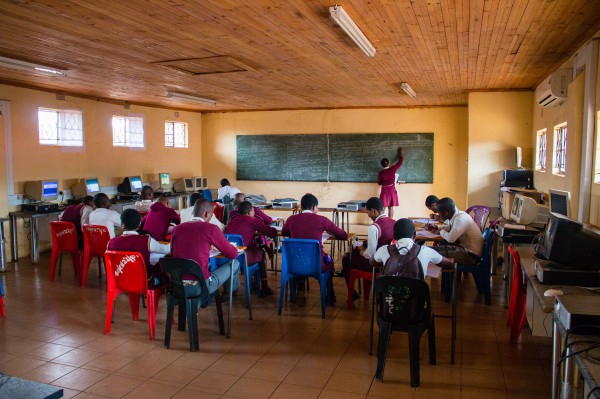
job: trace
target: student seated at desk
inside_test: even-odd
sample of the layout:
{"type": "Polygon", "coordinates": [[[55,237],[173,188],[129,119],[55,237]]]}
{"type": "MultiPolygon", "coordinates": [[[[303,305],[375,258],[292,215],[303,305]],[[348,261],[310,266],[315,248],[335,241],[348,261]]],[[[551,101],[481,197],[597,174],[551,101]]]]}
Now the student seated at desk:
{"type": "Polygon", "coordinates": [[[432,231],[438,231],[442,238],[449,243],[458,245],[448,246],[441,246],[435,247],[437,251],[443,253],[449,258],[453,258],[456,263],[463,264],[477,264],[480,262],[483,248],[483,238],[480,230],[470,215],[457,209],[453,200],[447,197],[439,200],[436,205],[437,212],[444,221],[444,225],[436,226],[432,225],[428,225],[428,229],[432,231]]]}
{"type": "MultiPolygon", "coordinates": [[[[234,217],[238,216],[238,208],[241,203],[247,200],[245,194],[240,192],[240,193],[235,194],[234,200],[234,204],[236,208],[229,212],[229,221],[231,221],[234,217]]],[[[267,225],[271,225],[273,223],[273,219],[262,211],[260,208],[253,206],[254,212],[254,217],[259,219],[267,225]]]]}
{"type": "Polygon", "coordinates": [[[242,201],[237,208],[238,215],[229,222],[225,229],[225,234],[237,234],[241,235],[245,246],[247,247],[246,251],[248,267],[258,262],[261,279],[261,292],[263,296],[271,295],[273,291],[268,285],[266,268],[267,264],[265,254],[256,242],[256,234],[258,233],[273,238],[277,235],[277,230],[264,223],[261,219],[255,217],[254,209],[251,203],[247,201],[242,201]]]}
{"type": "MultiPolygon", "coordinates": [[[[282,235],[294,238],[318,240],[321,244],[322,260],[322,271],[329,270],[333,276],[334,270],[334,266],[327,254],[327,258],[322,246],[322,234],[326,232],[340,239],[345,240],[349,236],[346,232],[338,227],[331,221],[327,218],[318,214],[318,200],[313,194],[305,194],[301,200],[301,205],[302,213],[297,214],[292,216],[287,219],[282,229],[282,235]]],[[[297,278],[297,293],[296,304],[303,307],[306,303],[305,288],[305,278],[297,278]]],[[[331,277],[327,284],[327,297],[329,304],[335,304],[335,297],[331,277]]]]}
{"type": "Polygon", "coordinates": [[[170,223],[179,224],[180,222],[180,217],[175,210],[173,210],[167,197],[161,197],[150,207],[150,211],[145,218],[142,227],[145,230],[158,241],[165,241],[169,231],[170,223]]]}
{"type": "Polygon", "coordinates": [[[430,195],[426,197],[425,204],[426,208],[431,211],[430,218],[439,222],[443,222],[437,212],[437,208],[436,207],[439,200],[439,198],[434,195],[430,195]]]}
{"type": "MultiPolygon", "coordinates": [[[[181,223],[189,222],[192,219],[193,215],[194,206],[196,202],[202,199],[202,195],[199,193],[194,193],[190,195],[189,203],[190,201],[190,206],[181,210],[179,214],[180,215],[181,223]]],[[[218,218],[213,216],[210,220],[210,223],[216,225],[222,231],[224,231],[225,227],[218,219],[218,218]]]]}
{"type": "Polygon", "coordinates": [[[141,201],[137,201],[135,204],[135,209],[139,212],[144,212],[148,213],[154,201],[154,192],[151,186],[147,186],[142,187],[141,194],[141,201]]]}
{"type": "Polygon", "coordinates": [[[153,287],[159,285],[163,280],[159,267],[156,266],[160,259],[171,252],[171,248],[170,244],[161,244],[148,235],[139,234],[137,231],[140,225],[142,219],[140,213],[134,209],[125,209],[121,215],[123,234],[110,240],[107,246],[107,250],[130,251],[139,252],[142,256],[145,263],[147,274],[149,287],[153,287]]]}
{"type": "Polygon", "coordinates": [[[424,279],[427,273],[428,264],[432,263],[438,265],[443,269],[452,270],[454,266],[452,261],[444,257],[433,249],[426,246],[420,246],[414,242],[415,234],[415,228],[413,222],[408,219],[404,218],[398,220],[393,227],[393,238],[397,241],[393,244],[380,247],[374,254],[373,261],[384,265],[381,275],[397,275],[403,277],[417,278],[424,279]]]}
{"type": "MultiPolygon", "coordinates": [[[[367,214],[373,222],[368,228],[368,240],[360,247],[356,247],[352,249],[352,264],[350,264],[350,253],[343,254],[342,263],[342,274],[346,281],[347,285],[349,281],[350,269],[354,268],[365,271],[371,272],[372,268],[370,261],[373,257],[377,249],[390,243],[393,238],[393,232],[395,220],[384,214],[384,208],[380,199],[376,197],[372,197],[367,201],[366,206],[367,214]]],[[[358,293],[354,292],[354,299],[358,299],[358,293]]]]}
{"type": "Polygon", "coordinates": [[[120,214],[114,210],[110,209],[112,204],[108,196],[103,193],[99,193],[94,196],[94,204],[96,209],[91,212],[89,216],[89,224],[94,225],[101,225],[107,227],[111,238],[115,238],[115,227],[120,227],[121,223],[120,214]]]}
{"type": "MultiPolygon", "coordinates": [[[[204,199],[196,202],[194,209],[194,216],[190,222],[183,223],[173,228],[171,241],[172,255],[178,258],[192,259],[197,262],[205,279],[210,293],[215,292],[218,288],[229,280],[232,262],[222,265],[212,272],[208,269],[211,245],[222,253],[225,257],[233,260],[237,258],[238,254],[237,248],[229,243],[217,226],[208,223],[213,216],[213,207],[210,201],[204,199]]],[[[234,279],[233,283],[236,288],[239,284],[239,265],[236,261],[233,273],[234,279]]],[[[192,280],[190,275],[184,278],[192,280]]]]}
{"type": "Polygon", "coordinates": [[[221,189],[220,187],[217,192],[218,196],[217,199],[222,201],[222,202],[227,204],[234,198],[235,194],[240,193],[240,190],[234,187],[231,187],[228,179],[224,178],[220,180],[221,189]]]}
{"type": "Polygon", "coordinates": [[[78,237],[78,244],[80,249],[83,248],[83,237],[81,225],[89,223],[84,223],[84,211],[86,216],[86,221],[90,222],[89,221],[89,214],[93,208],[93,197],[89,196],[84,196],[82,203],[67,206],[64,210],[59,216],[59,220],[73,223],[75,227],[78,237]]]}

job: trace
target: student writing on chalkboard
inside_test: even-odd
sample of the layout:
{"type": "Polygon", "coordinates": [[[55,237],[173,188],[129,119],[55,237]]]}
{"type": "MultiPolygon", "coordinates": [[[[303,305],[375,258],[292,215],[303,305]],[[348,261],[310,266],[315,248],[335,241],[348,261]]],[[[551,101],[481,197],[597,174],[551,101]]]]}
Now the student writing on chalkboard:
{"type": "Polygon", "coordinates": [[[398,162],[392,166],[390,166],[390,162],[387,158],[381,159],[381,165],[384,169],[379,172],[378,177],[378,183],[381,187],[380,198],[384,207],[388,207],[388,216],[393,218],[393,207],[399,205],[397,193],[395,186],[396,182],[396,178],[395,175],[402,165],[403,161],[403,147],[398,148],[398,162]]]}

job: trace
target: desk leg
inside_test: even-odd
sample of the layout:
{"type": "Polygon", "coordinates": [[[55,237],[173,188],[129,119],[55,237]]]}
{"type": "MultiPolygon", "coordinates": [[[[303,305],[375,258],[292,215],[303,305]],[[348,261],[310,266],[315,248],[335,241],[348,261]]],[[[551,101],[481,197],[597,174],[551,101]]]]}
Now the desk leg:
{"type": "Polygon", "coordinates": [[[560,368],[557,364],[560,357],[561,349],[561,336],[556,322],[553,322],[553,344],[552,367],[552,388],[551,399],[559,399],[559,382],[560,368]]]}
{"type": "MultiPolygon", "coordinates": [[[[245,286],[245,287],[247,291],[248,300],[249,320],[253,320],[253,318],[251,306],[251,286],[252,276],[247,275],[248,271],[248,265],[247,254],[248,253],[244,252],[245,262],[244,279],[249,282],[245,286]]],[[[259,291],[261,288],[259,284],[259,286],[259,291]]],[[[233,266],[232,269],[233,271],[233,266]]]]}
{"type": "Polygon", "coordinates": [[[372,355],[373,349],[374,322],[375,302],[375,267],[373,267],[372,270],[371,302],[370,323],[370,332],[369,351],[369,355],[372,355]]]}
{"type": "Polygon", "coordinates": [[[6,264],[6,255],[5,250],[6,242],[4,232],[4,220],[0,220],[0,272],[5,272],[7,271],[6,264]]]}
{"type": "Polygon", "coordinates": [[[274,250],[275,254],[274,253],[275,257],[274,270],[276,276],[277,274],[278,256],[280,243],[280,239],[279,236],[276,236],[275,239],[275,246],[274,250]]]}
{"type": "Polygon", "coordinates": [[[10,215],[11,240],[12,250],[12,261],[14,262],[18,262],[18,246],[17,225],[17,217],[13,215],[10,215]]]}
{"type": "Polygon", "coordinates": [[[31,252],[30,256],[32,264],[37,264],[39,261],[39,254],[37,238],[37,219],[33,217],[32,217],[30,222],[31,226],[31,252]]]}
{"type": "Polygon", "coordinates": [[[456,330],[456,319],[457,297],[457,289],[458,271],[455,270],[453,274],[453,282],[451,299],[452,305],[452,320],[451,343],[451,364],[454,365],[455,361],[455,352],[456,330]]]}
{"type": "Polygon", "coordinates": [[[231,336],[231,324],[232,312],[233,290],[233,281],[234,271],[233,273],[235,263],[233,262],[237,262],[237,259],[234,259],[231,266],[230,271],[229,295],[228,314],[228,319],[227,334],[226,336],[229,340],[231,336]]]}

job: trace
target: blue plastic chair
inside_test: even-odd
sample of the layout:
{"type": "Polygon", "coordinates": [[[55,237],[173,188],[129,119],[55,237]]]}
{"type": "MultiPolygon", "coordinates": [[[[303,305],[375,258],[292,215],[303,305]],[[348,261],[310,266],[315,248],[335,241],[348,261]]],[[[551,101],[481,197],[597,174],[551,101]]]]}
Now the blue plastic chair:
{"type": "MultiPolygon", "coordinates": [[[[244,254],[239,255],[237,259],[240,264],[240,268],[243,272],[245,284],[245,292],[246,308],[249,309],[250,315],[250,320],[252,320],[251,305],[250,306],[251,283],[252,278],[253,274],[256,278],[256,281],[260,282],[260,277],[259,266],[257,262],[252,265],[248,265],[246,252],[242,253],[244,254]]],[[[232,242],[239,246],[245,246],[242,236],[237,234],[225,234],[225,236],[229,242],[232,242]]],[[[258,296],[260,296],[260,290],[258,290],[258,296]]]]}
{"type": "MultiPolygon", "coordinates": [[[[295,283],[295,278],[300,277],[314,277],[319,283],[320,287],[322,318],[325,318],[326,294],[327,282],[330,277],[330,271],[322,272],[321,246],[319,240],[305,239],[297,239],[289,238],[282,241],[282,261],[281,282],[278,315],[281,315],[282,308],[285,291],[289,280],[295,283]]],[[[295,286],[290,287],[292,303],[295,298],[295,286]]]]}
{"type": "MultiPolygon", "coordinates": [[[[465,264],[456,264],[456,274],[467,272],[472,273],[478,292],[484,295],[486,305],[491,305],[491,289],[490,285],[491,269],[491,246],[493,235],[491,228],[486,228],[483,233],[483,238],[484,244],[481,261],[477,265],[465,264]]],[[[444,282],[445,286],[445,293],[448,294],[456,291],[457,277],[456,275],[453,280],[453,288],[449,288],[450,280],[448,279],[444,282]]]]}

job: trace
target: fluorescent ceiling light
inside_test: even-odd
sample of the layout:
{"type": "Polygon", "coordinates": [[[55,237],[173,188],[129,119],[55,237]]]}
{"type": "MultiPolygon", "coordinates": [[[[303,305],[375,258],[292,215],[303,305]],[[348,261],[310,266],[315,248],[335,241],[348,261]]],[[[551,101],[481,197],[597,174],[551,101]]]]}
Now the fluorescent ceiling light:
{"type": "Polygon", "coordinates": [[[35,71],[43,73],[48,75],[55,76],[62,76],[66,77],[67,75],[66,71],[56,68],[28,62],[16,59],[9,58],[0,56],[0,65],[23,70],[35,71]]]}
{"type": "Polygon", "coordinates": [[[373,57],[377,51],[355,23],[341,6],[336,5],[329,8],[330,14],[333,19],[350,37],[363,51],[368,57],[373,57]]]}
{"type": "Polygon", "coordinates": [[[400,84],[400,86],[403,91],[412,98],[415,99],[417,98],[417,95],[415,91],[410,87],[408,83],[404,82],[400,84]]]}
{"type": "Polygon", "coordinates": [[[195,96],[182,93],[174,92],[168,92],[166,97],[172,98],[176,98],[183,99],[191,101],[215,106],[216,105],[216,101],[211,99],[203,98],[195,96]]]}

